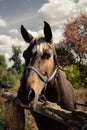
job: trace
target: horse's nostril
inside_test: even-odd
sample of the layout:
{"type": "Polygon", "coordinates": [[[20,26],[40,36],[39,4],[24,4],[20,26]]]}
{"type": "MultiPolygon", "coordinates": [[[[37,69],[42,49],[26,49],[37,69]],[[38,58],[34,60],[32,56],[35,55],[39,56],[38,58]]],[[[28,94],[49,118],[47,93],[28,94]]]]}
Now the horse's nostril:
{"type": "Polygon", "coordinates": [[[30,89],[28,96],[28,103],[29,103],[34,99],[35,95],[35,93],[33,89],[30,89]]]}

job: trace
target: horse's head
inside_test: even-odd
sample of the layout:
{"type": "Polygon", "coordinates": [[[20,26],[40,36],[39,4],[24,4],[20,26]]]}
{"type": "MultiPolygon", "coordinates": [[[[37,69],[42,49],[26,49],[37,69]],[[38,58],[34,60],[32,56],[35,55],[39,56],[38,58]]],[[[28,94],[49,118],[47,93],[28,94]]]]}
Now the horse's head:
{"type": "Polygon", "coordinates": [[[21,26],[21,32],[23,37],[25,41],[29,43],[29,47],[24,51],[23,56],[25,60],[25,69],[23,77],[25,81],[24,85],[25,85],[27,91],[28,91],[27,95],[28,103],[33,105],[34,106],[35,106],[37,102],[42,91],[43,90],[46,83],[46,79],[48,79],[53,73],[55,68],[54,59],[54,46],[52,42],[52,34],[50,26],[48,23],[44,22],[44,36],[42,36],[42,35],[35,38],[30,34],[29,34],[23,26],[21,26]]]}

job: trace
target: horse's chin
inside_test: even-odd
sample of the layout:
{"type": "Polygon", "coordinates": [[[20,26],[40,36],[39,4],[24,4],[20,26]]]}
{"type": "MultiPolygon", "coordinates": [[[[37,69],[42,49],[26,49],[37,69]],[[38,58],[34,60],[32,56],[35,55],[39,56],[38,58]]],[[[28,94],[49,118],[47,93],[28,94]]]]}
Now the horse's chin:
{"type": "Polygon", "coordinates": [[[34,100],[29,103],[28,104],[30,110],[36,110],[37,105],[38,101],[38,98],[35,98],[34,100]]]}
{"type": "Polygon", "coordinates": [[[37,104],[35,104],[32,102],[28,104],[30,110],[36,110],[36,108],[37,104]]]}
{"type": "Polygon", "coordinates": [[[35,90],[36,89],[31,89],[31,93],[29,90],[28,99],[29,103],[28,101],[29,108],[32,110],[35,110],[37,106],[38,101],[39,101],[42,89],[39,89],[39,87],[35,90]]]}

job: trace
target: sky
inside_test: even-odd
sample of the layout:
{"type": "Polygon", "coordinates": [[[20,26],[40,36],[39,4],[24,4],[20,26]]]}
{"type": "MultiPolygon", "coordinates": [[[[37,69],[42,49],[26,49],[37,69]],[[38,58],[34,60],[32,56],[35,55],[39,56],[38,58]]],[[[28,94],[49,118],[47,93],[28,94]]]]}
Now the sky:
{"type": "Polygon", "coordinates": [[[67,21],[69,19],[72,17],[75,17],[82,13],[83,13],[87,12],[87,0],[0,0],[0,54],[4,54],[6,58],[7,62],[10,57],[11,57],[12,53],[12,49],[11,51],[12,45],[16,45],[21,46],[22,52],[28,46],[27,43],[25,43],[21,35],[20,30],[20,26],[23,25],[24,25],[27,30],[33,35],[35,35],[41,32],[42,32],[43,26],[44,26],[43,21],[47,21],[51,26],[53,33],[53,39],[55,43],[58,43],[63,37],[63,31],[64,25],[67,21]]]}

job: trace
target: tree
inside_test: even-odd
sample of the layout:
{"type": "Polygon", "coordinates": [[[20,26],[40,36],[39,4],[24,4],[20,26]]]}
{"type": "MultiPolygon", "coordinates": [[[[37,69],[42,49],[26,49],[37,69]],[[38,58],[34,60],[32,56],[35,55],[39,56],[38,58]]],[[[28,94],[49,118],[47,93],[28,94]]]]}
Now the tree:
{"type": "MultiPolygon", "coordinates": [[[[74,88],[79,88],[84,87],[85,88],[87,84],[87,80],[85,76],[84,78],[84,76],[79,70],[77,65],[75,65],[71,64],[73,65],[68,65],[67,67],[67,65],[62,67],[62,69],[64,69],[67,75],[67,77],[72,84],[74,88]]],[[[87,71],[86,72],[87,74],[87,71]]]]}
{"type": "Polygon", "coordinates": [[[10,61],[13,60],[14,64],[13,62],[12,68],[15,69],[20,75],[22,72],[22,62],[20,57],[21,51],[20,46],[12,46],[13,55],[12,56],[10,59],[10,61]]]}
{"type": "Polygon", "coordinates": [[[81,14],[81,15],[75,18],[73,18],[69,19],[65,25],[64,30],[64,37],[63,41],[62,41],[58,44],[57,44],[56,48],[58,56],[58,60],[60,66],[61,64],[64,69],[64,66],[69,65],[68,70],[69,70],[67,74],[69,79],[75,87],[87,87],[87,14],[81,14]],[[69,73],[70,69],[70,68],[72,65],[73,64],[77,67],[71,72],[70,73],[72,73],[73,74],[69,74],[69,73]],[[76,73],[77,70],[79,72],[78,75],[76,75],[75,71],[76,73]]]}
{"type": "Polygon", "coordinates": [[[78,66],[80,73],[80,79],[83,84],[84,88],[86,88],[87,86],[87,64],[80,64],[82,65],[78,66]]]}
{"type": "MultiPolygon", "coordinates": [[[[17,84],[21,77],[19,73],[18,72],[20,71],[20,67],[18,71],[13,67],[8,69],[7,68],[6,60],[4,55],[0,55],[0,88],[5,88],[6,89],[15,87],[14,86],[18,87],[19,84],[17,84]]],[[[17,58],[15,59],[14,57],[15,61],[17,58]]],[[[19,63],[21,62],[16,62],[19,63]]]]}
{"type": "Polygon", "coordinates": [[[0,55],[0,66],[5,67],[3,68],[7,68],[6,60],[4,55],[0,55]]]}
{"type": "Polygon", "coordinates": [[[87,14],[82,14],[78,17],[69,19],[67,23],[65,24],[64,33],[65,41],[63,42],[67,44],[65,44],[67,48],[67,49],[74,50],[74,54],[75,52],[77,56],[77,61],[79,64],[83,64],[86,59],[87,61],[87,14]]]}
{"type": "Polygon", "coordinates": [[[57,56],[58,60],[58,64],[62,66],[70,65],[75,63],[75,60],[73,54],[66,49],[64,49],[66,48],[62,46],[62,42],[61,44],[60,42],[61,45],[57,44],[56,47],[57,56]]]}
{"type": "Polygon", "coordinates": [[[5,56],[4,55],[0,55],[0,88],[7,88],[5,89],[10,88],[11,88],[15,86],[16,85],[17,87],[17,84],[21,77],[22,71],[23,70],[22,67],[23,69],[20,57],[20,53],[21,53],[20,47],[13,46],[12,48],[13,54],[11,58],[9,59],[14,61],[14,63],[11,68],[7,69],[7,64],[6,63],[5,56]]]}

